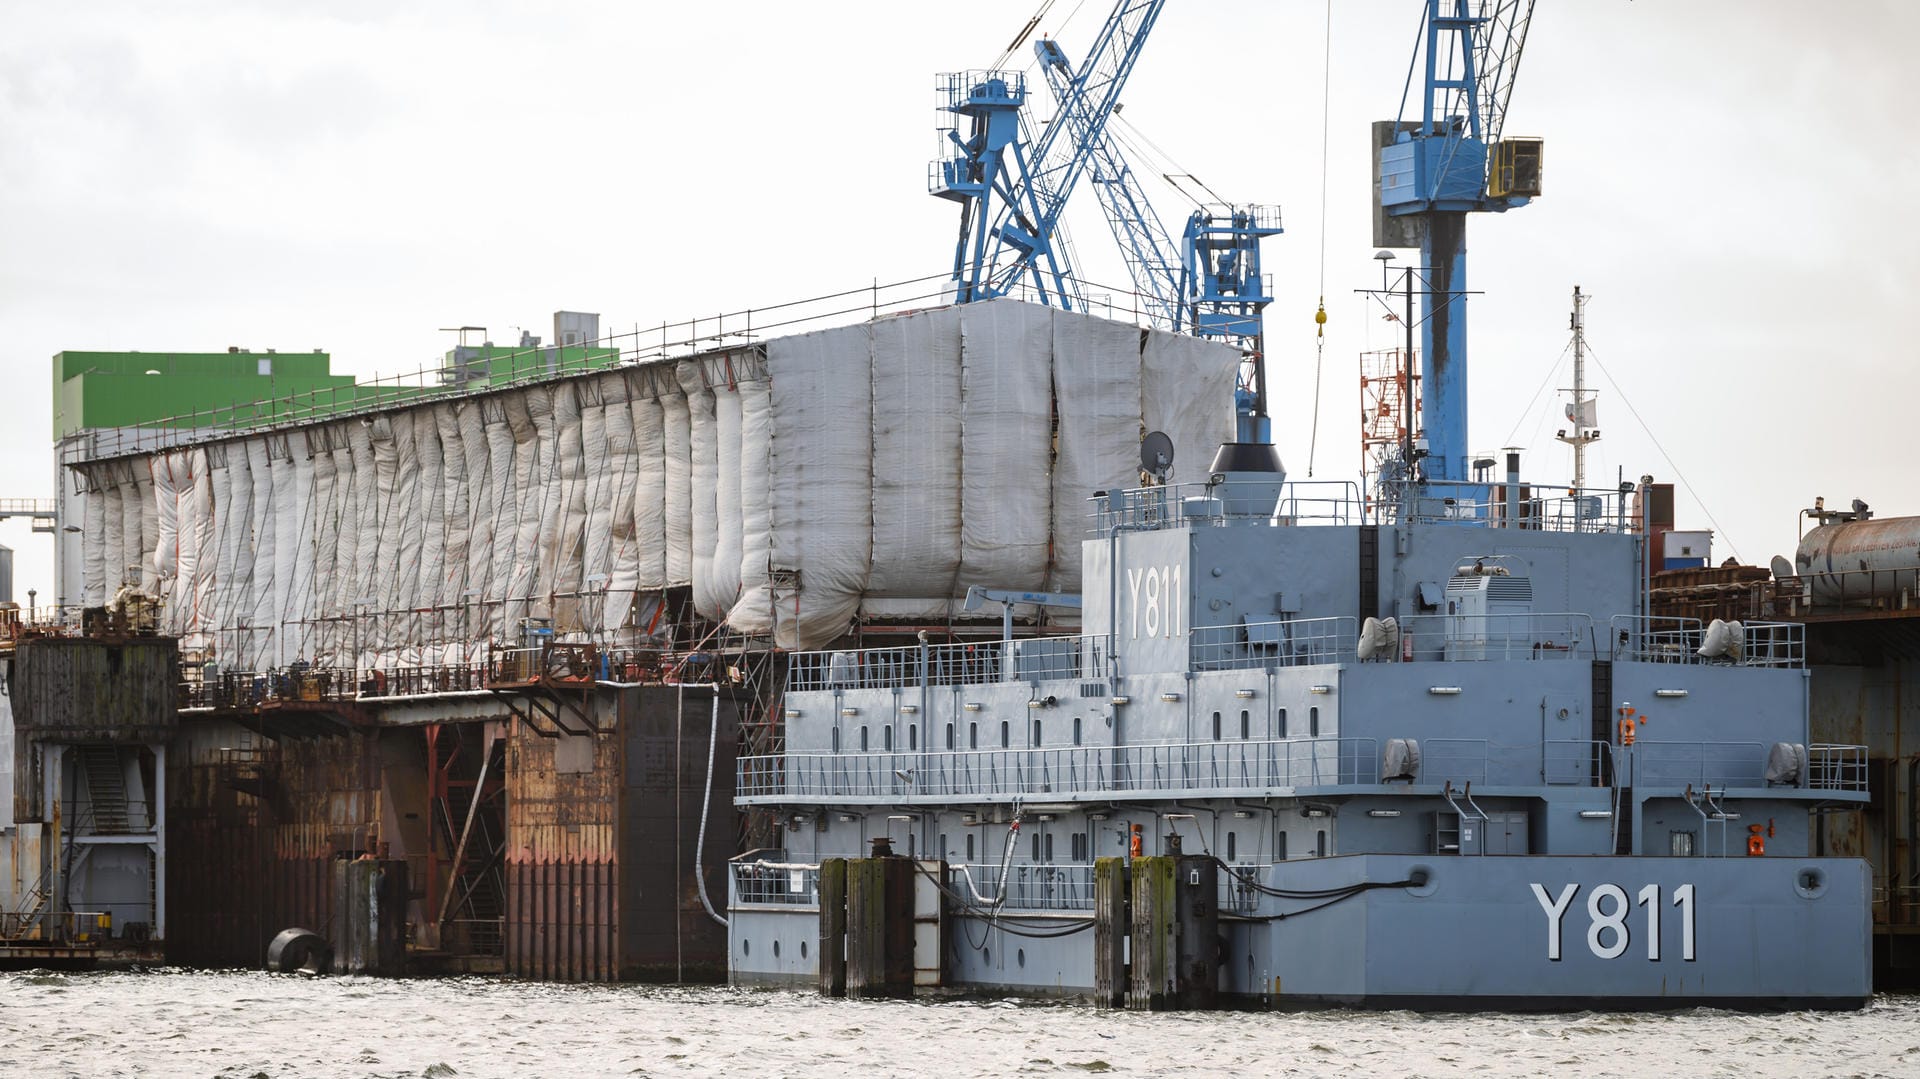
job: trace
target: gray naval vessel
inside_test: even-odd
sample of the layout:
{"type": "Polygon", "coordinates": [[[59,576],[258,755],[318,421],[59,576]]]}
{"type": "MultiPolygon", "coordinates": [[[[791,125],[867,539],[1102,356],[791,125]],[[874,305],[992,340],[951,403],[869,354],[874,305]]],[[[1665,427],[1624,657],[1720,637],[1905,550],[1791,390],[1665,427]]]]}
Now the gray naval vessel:
{"type": "Polygon", "coordinates": [[[737,984],[814,984],[823,952],[819,865],[888,847],[916,864],[915,980],[959,989],[1108,998],[1116,964],[1143,963],[1144,945],[1101,924],[1101,873],[1177,853],[1177,888],[1207,916],[1181,928],[1174,968],[1211,1003],[1440,1009],[1855,1008],[1870,997],[1868,869],[1860,859],[1812,856],[1819,815],[1867,800],[1863,748],[1808,743],[1808,675],[1799,625],[1658,620],[1647,612],[1646,484],[1596,492],[1524,485],[1510,455],[1504,481],[1429,483],[1408,469],[1364,496],[1350,483],[1288,482],[1270,445],[1226,444],[1205,481],[1100,493],[1082,555],[1086,581],[1080,635],[793,654],[785,687],[786,753],[738,762],[736,804],[774,811],[787,846],[735,859],[728,898],[731,976],[737,984]]]}

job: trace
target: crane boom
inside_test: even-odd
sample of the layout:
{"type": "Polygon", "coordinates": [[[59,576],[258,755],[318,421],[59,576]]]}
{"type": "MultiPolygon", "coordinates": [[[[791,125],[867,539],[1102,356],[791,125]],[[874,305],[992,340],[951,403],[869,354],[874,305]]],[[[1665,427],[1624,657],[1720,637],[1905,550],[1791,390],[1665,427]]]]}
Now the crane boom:
{"type": "Polygon", "coordinates": [[[958,123],[947,135],[960,154],[936,162],[929,186],[934,195],[962,202],[962,219],[953,275],[955,299],[964,302],[1005,295],[1027,277],[1043,301],[1071,309],[1084,308],[1060,232],[1060,215],[1078,179],[1086,169],[1146,39],[1166,0],[1119,0],[1083,63],[1064,82],[1066,89],[1057,122],[1047,126],[1037,139],[1025,138],[1020,117],[1026,94],[1023,75],[1004,72],[985,72],[946,77],[947,111],[970,121],[968,137],[960,137],[958,123]]]}

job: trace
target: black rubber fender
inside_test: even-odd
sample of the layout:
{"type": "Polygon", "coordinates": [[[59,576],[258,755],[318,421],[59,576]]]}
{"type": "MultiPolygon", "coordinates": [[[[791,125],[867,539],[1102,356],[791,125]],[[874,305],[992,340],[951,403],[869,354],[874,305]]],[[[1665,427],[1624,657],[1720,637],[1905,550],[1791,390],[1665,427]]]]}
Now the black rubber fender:
{"type": "Polygon", "coordinates": [[[267,968],[270,972],[321,975],[331,972],[333,949],[325,938],[305,928],[290,927],[278,934],[270,944],[267,953],[267,968]]]}

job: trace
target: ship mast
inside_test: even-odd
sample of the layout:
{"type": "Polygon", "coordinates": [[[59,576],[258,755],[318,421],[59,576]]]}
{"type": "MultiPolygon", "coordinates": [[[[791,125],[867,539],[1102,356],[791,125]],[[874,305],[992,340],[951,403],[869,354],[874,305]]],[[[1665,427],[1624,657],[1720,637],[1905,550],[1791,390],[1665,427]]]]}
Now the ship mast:
{"type": "Polygon", "coordinates": [[[1578,491],[1586,487],[1584,453],[1586,446],[1600,438],[1593,399],[1585,384],[1584,307],[1589,298],[1576,284],[1573,291],[1573,308],[1570,321],[1574,354],[1572,400],[1566,407],[1565,414],[1572,427],[1557,432],[1557,439],[1572,446],[1574,457],[1573,489],[1578,491]]]}

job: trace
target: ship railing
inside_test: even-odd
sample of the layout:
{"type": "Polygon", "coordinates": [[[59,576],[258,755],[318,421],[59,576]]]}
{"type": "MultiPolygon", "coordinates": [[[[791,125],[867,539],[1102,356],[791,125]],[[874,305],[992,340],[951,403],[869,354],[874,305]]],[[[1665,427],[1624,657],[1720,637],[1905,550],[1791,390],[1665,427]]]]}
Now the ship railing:
{"type": "Polygon", "coordinates": [[[779,861],[762,857],[752,861],[736,861],[730,864],[732,892],[732,905],[773,905],[797,907],[817,906],[818,902],[819,868],[816,864],[779,861]]]}
{"type": "Polygon", "coordinates": [[[787,692],[847,689],[893,689],[1077,678],[1100,679],[1108,676],[1107,638],[1103,635],[1031,637],[1012,640],[852,650],[801,652],[789,656],[787,692]]]}
{"type": "Polygon", "coordinates": [[[1357,484],[1352,481],[1229,481],[1220,483],[1191,482],[1117,491],[1093,499],[1094,535],[1108,535],[1115,531],[1142,531],[1184,525],[1203,527],[1234,521],[1257,521],[1278,526],[1311,524],[1348,525],[1362,522],[1365,507],[1357,484]]]}
{"type": "Polygon", "coordinates": [[[1609,785],[1617,767],[1616,748],[1611,742],[1591,739],[1549,740],[1544,744],[1542,758],[1543,782],[1549,785],[1598,787],[1609,785]]]}
{"type": "Polygon", "coordinates": [[[1738,652],[1727,657],[1703,657],[1698,654],[1706,639],[1707,627],[1695,618],[1676,616],[1619,616],[1610,619],[1609,632],[1614,660],[1680,664],[1719,665],[1766,668],[1804,668],[1806,659],[1804,625],[1792,622],[1752,621],[1742,623],[1738,652]]]}
{"type": "Polygon", "coordinates": [[[1489,770],[1489,742],[1485,739],[1427,738],[1420,740],[1421,761],[1419,773],[1421,782],[1428,784],[1451,782],[1457,787],[1470,782],[1486,783],[1489,770]]]}
{"type": "Polygon", "coordinates": [[[1378,742],[1371,738],[1319,738],[1290,740],[1178,743],[932,752],[825,753],[743,757],[736,761],[736,794],[741,797],[858,798],[1013,796],[1134,791],[1259,790],[1278,788],[1377,784],[1379,771],[1378,742]]]}
{"type": "Polygon", "coordinates": [[[1263,894],[1261,890],[1262,879],[1273,869],[1271,863],[1231,863],[1224,866],[1218,877],[1219,892],[1218,907],[1223,912],[1246,915],[1256,912],[1263,894]]]}
{"type": "Polygon", "coordinates": [[[1637,523],[1625,512],[1626,502],[1618,489],[1587,489],[1547,488],[1525,484],[1510,516],[1502,482],[1429,481],[1412,486],[1406,493],[1407,519],[1420,522],[1564,533],[1614,533],[1630,531],[1637,523]]]}
{"type": "Polygon", "coordinates": [[[1307,619],[1249,622],[1232,625],[1194,627],[1189,636],[1191,669],[1198,671],[1255,669],[1336,663],[1353,660],[1358,626],[1351,615],[1307,619]]]}
{"type": "Polygon", "coordinates": [[[1624,753],[1628,766],[1622,783],[1643,786],[1756,787],[1765,786],[1766,747],[1758,742],[1662,741],[1640,739],[1624,753]]]}
{"type": "Polygon", "coordinates": [[[1806,779],[1809,788],[1820,790],[1864,791],[1868,789],[1868,751],[1866,746],[1816,743],[1807,747],[1806,779]]]}
{"type": "Polygon", "coordinates": [[[1003,867],[997,863],[956,863],[949,866],[949,875],[954,881],[954,889],[974,902],[976,909],[987,908],[1004,911],[1068,911],[1091,910],[1094,906],[1094,867],[1089,864],[1015,863],[1003,867]]]}
{"type": "Polygon", "coordinates": [[[1399,620],[1403,652],[1381,658],[1386,661],[1399,660],[1409,647],[1414,660],[1477,661],[1591,659],[1596,642],[1592,616],[1577,612],[1547,612],[1455,615],[1414,615],[1399,620]]]}

